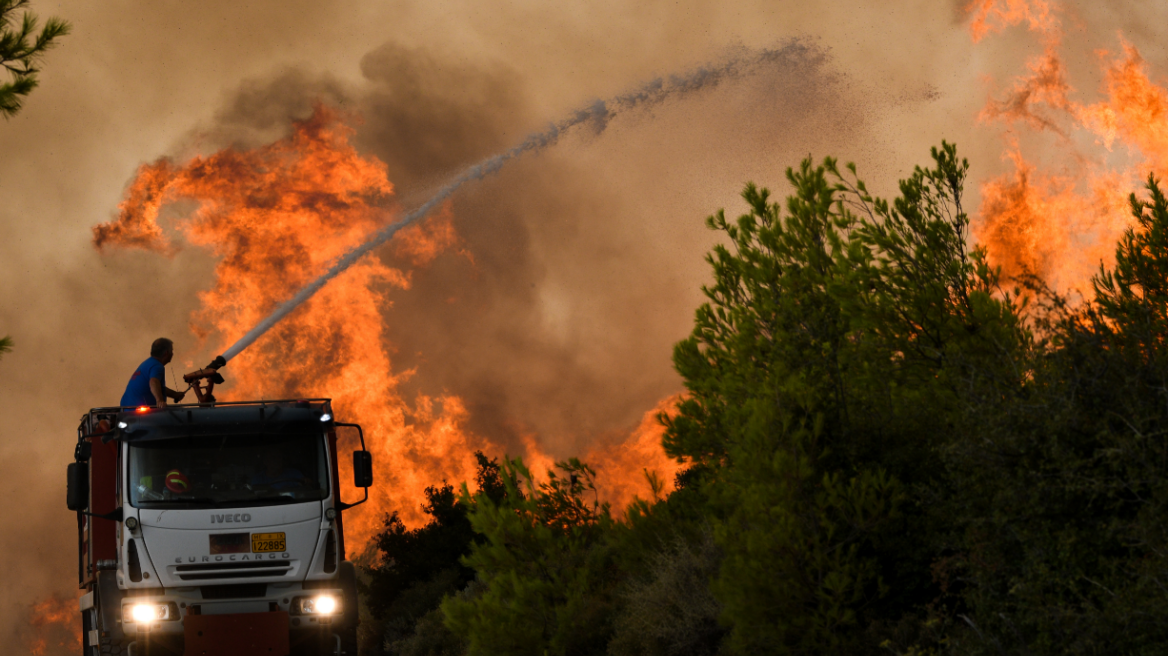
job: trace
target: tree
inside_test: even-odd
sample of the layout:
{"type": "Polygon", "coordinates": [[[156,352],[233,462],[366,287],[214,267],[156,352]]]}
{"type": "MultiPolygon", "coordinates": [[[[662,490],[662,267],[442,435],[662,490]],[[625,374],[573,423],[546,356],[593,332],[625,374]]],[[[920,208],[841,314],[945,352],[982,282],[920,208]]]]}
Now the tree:
{"type": "Polygon", "coordinates": [[[57,18],[49,18],[37,34],[38,18],[26,10],[17,22],[16,11],[28,7],[29,0],[0,0],[0,63],[10,74],[12,81],[0,84],[0,115],[8,118],[18,113],[22,106],[22,99],[38,86],[37,74],[39,70],[37,65],[47,51],[55,45],[58,38],[71,32],[71,24],[57,18]]]}
{"type": "Polygon", "coordinates": [[[596,502],[593,470],[575,458],[555,464],[561,472],[549,471],[547,481],[537,483],[520,459],[504,461],[500,475],[506,492],[499,502],[480,491],[473,495],[463,486],[461,498],[470,509],[469,519],[476,532],[484,537],[462,561],[476,572],[476,588],[445,599],[441,605],[447,626],[466,641],[470,656],[517,654],[564,656],[603,653],[610,633],[612,556],[604,541],[614,527],[607,505],[596,502]]]}
{"type": "Polygon", "coordinates": [[[892,203],[871,196],[850,165],[846,176],[831,157],[817,168],[808,160],[787,175],[794,190],[784,207],[770,201],[769,192],[749,184],[743,194],[751,212],[731,223],[721,211],[707,220],[711,228],[725,232],[731,246],[717,246],[708,259],[714,270],[714,284],[704,289],[709,301],[698,310],[693,335],[675,347],[674,361],[690,393],[674,419],[666,418],[665,448],[672,455],[714,471],[710,483],[717,539],[725,554],[715,586],[734,653],[860,653],[877,651],[881,636],[937,595],[930,568],[939,525],[918,494],[944,476],[938,456],[965,393],[976,380],[1018,380],[1012,358],[1029,342],[1010,295],[995,296],[998,281],[980,251],[967,252],[961,196],[967,164],[948,143],[933,151],[934,168],[915,170],[892,203]]]}
{"type": "Polygon", "coordinates": [[[1114,268],[1102,268],[1094,278],[1095,297],[1074,308],[1048,289],[1034,289],[1042,311],[1034,315],[1035,328],[1043,337],[1025,361],[1026,380],[1014,388],[999,385],[997,393],[973,398],[959,417],[959,429],[942,454],[949,480],[934,509],[952,526],[950,551],[938,560],[935,572],[951,585],[958,601],[948,619],[957,620],[947,632],[952,654],[1162,653],[1168,642],[1168,593],[1163,576],[1168,569],[1168,416],[1164,394],[1168,383],[1168,204],[1155,179],[1148,179],[1146,201],[1131,195],[1133,225],[1118,242],[1114,268]]]}
{"type": "MultiPolygon", "coordinates": [[[[432,519],[427,525],[411,530],[407,529],[396,512],[386,516],[383,530],[375,537],[374,544],[380,555],[379,564],[369,569],[370,579],[366,600],[374,616],[382,624],[385,642],[391,653],[462,653],[458,640],[441,625],[440,614],[435,613],[442,599],[465,588],[474,578],[474,571],[460,563],[460,559],[469,553],[476,540],[476,535],[467,516],[469,508],[456,495],[452,486],[444,484],[425,489],[427,501],[421,509],[432,519]]],[[[486,498],[502,503],[505,492],[499,476],[500,466],[477,451],[477,491],[486,498]]]]}
{"type": "Polygon", "coordinates": [[[13,344],[11,337],[5,337],[0,339],[0,355],[11,351],[13,344]]]}

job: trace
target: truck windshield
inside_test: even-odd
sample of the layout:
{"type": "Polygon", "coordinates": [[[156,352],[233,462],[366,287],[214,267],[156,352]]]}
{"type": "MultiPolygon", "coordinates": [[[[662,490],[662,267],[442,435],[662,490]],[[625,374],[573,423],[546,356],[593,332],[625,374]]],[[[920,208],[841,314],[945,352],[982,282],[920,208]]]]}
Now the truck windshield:
{"type": "Polygon", "coordinates": [[[133,443],[129,445],[128,478],[131,503],[138,508],[174,508],[238,507],[294,503],[324,499],[329,495],[328,468],[322,434],[303,433],[288,435],[249,435],[218,437],[179,438],[133,443]]]}

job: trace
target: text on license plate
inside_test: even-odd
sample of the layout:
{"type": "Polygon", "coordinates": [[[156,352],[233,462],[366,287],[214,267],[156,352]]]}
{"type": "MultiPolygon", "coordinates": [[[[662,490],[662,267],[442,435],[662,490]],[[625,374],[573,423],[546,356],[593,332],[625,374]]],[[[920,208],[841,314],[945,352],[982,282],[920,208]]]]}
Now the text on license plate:
{"type": "Polygon", "coordinates": [[[281,552],[286,551],[286,534],[282,532],[278,533],[255,533],[251,534],[252,553],[281,552]]]}

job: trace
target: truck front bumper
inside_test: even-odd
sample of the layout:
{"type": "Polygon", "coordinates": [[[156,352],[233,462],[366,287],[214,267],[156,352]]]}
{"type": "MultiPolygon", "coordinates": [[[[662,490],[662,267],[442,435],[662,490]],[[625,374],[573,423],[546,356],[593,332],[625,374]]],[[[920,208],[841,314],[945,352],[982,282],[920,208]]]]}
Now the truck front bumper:
{"type": "Polygon", "coordinates": [[[214,654],[218,656],[253,656],[257,654],[289,655],[289,615],[283,611],[222,615],[190,615],[183,618],[184,632],[184,654],[214,654]]]}
{"type": "Polygon", "coordinates": [[[122,627],[127,640],[170,645],[185,643],[186,654],[267,654],[273,656],[289,653],[289,648],[305,641],[327,639],[344,627],[355,624],[358,609],[346,607],[343,591],[338,589],[297,589],[272,590],[263,598],[204,601],[198,590],[159,590],[157,594],[137,595],[122,599],[121,617],[122,627]],[[239,652],[224,647],[229,644],[238,646],[239,652]]]}

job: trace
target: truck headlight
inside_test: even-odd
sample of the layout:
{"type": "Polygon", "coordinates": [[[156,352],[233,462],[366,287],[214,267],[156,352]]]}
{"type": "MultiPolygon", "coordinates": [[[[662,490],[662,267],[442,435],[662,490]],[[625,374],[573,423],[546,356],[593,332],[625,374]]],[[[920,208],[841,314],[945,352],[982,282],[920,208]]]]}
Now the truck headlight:
{"type": "Polygon", "coordinates": [[[124,606],[125,621],[136,623],[147,623],[156,621],[177,619],[177,612],[172,612],[172,608],[173,604],[167,603],[135,603],[124,606]]]}
{"type": "Polygon", "coordinates": [[[294,606],[298,614],[320,616],[331,616],[340,613],[342,609],[341,600],[335,596],[327,594],[313,597],[298,597],[294,606]]]}

